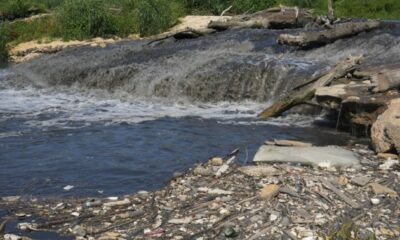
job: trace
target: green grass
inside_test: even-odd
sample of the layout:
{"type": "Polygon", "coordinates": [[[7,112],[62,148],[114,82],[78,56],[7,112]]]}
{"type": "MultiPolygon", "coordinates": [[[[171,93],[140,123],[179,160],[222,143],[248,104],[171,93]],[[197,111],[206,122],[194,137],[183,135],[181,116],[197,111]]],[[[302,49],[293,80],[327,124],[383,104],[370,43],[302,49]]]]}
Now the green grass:
{"type": "Polygon", "coordinates": [[[48,16],[30,21],[16,21],[8,24],[4,26],[6,33],[7,31],[8,39],[13,45],[23,42],[42,39],[43,38],[49,38],[53,36],[54,22],[52,16],[48,16]]]}
{"type": "Polygon", "coordinates": [[[232,6],[229,12],[231,14],[237,14],[250,13],[254,12],[274,6],[277,4],[277,0],[211,0],[213,1],[207,0],[185,0],[185,6],[188,12],[192,14],[204,13],[209,14],[219,15],[226,9],[232,6]]]}
{"type": "Polygon", "coordinates": [[[400,19],[400,0],[350,0],[352,1],[346,0],[337,0],[335,3],[336,14],[341,17],[356,17],[363,18],[386,19],[400,19]]]}
{"type": "Polygon", "coordinates": [[[183,5],[182,6],[180,2],[172,0],[139,0],[138,5],[138,13],[139,31],[141,36],[147,36],[157,34],[167,29],[176,23],[179,17],[183,16],[185,12],[183,5]]]}
{"type": "Polygon", "coordinates": [[[46,5],[42,3],[38,0],[35,1],[31,0],[4,0],[0,1],[0,19],[7,20],[13,20],[19,18],[24,18],[29,16],[33,14],[36,14],[46,12],[47,7],[46,6],[46,5]]]}
{"type": "Polygon", "coordinates": [[[74,39],[78,39],[80,40],[95,37],[106,37],[111,36],[117,33],[115,19],[102,0],[67,0],[56,10],[55,19],[55,35],[67,40],[74,39]]]}

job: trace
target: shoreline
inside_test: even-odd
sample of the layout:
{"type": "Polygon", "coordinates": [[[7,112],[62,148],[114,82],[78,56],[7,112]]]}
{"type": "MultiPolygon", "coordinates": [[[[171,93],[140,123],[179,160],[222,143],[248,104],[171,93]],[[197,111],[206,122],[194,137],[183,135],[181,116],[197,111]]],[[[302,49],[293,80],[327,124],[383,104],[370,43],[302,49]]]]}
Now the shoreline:
{"type": "MultiPolygon", "coordinates": [[[[366,145],[353,144],[345,148],[359,155],[360,167],[337,168],[330,166],[306,166],[295,163],[289,158],[287,163],[252,164],[244,166],[236,164],[236,151],[224,157],[215,157],[180,174],[176,174],[168,184],[159,190],[149,192],[143,191],[119,197],[99,198],[83,198],[23,199],[19,196],[0,197],[0,208],[8,211],[6,219],[12,222],[17,221],[21,233],[51,231],[80,240],[89,239],[145,239],[154,238],[177,239],[290,239],[395,239],[400,237],[400,207],[398,201],[400,190],[400,165],[399,160],[400,146],[399,89],[400,83],[399,66],[388,61],[398,59],[390,55],[378,64],[371,60],[375,56],[366,56],[373,64],[373,68],[363,63],[363,54],[355,56],[349,55],[347,59],[338,60],[335,67],[319,76],[275,96],[275,103],[266,110],[265,118],[278,116],[292,107],[304,104],[329,111],[337,122],[336,129],[343,129],[368,136],[378,155],[366,145]]],[[[298,9],[285,9],[279,8],[242,18],[237,18],[230,21],[206,18],[200,25],[198,19],[161,35],[153,36],[154,40],[147,43],[152,47],[162,45],[166,38],[190,39],[229,29],[282,27],[286,24],[296,28],[299,23],[298,9]],[[202,32],[211,19],[212,31],[202,32]],[[191,29],[193,23],[199,24],[197,29],[191,29]]],[[[289,47],[310,47],[310,49],[381,28],[381,22],[370,21],[368,26],[353,22],[328,23],[329,29],[319,22],[318,31],[309,31],[304,26],[312,22],[308,13],[304,11],[299,16],[304,22],[303,30],[297,29],[294,34],[281,34],[273,39],[281,39],[280,44],[289,47]],[[331,39],[324,39],[327,33],[331,39]]],[[[92,42],[56,42],[45,44],[28,43],[14,53],[23,61],[41,54],[58,52],[67,47],[86,45],[103,48],[120,40],[97,39],[92,42]]],[[[104,67],[95,63],[94,67],[88,64],[81,69],[81,76],[87,73],[88,69],[93,72],[87,83],[91,86],[97,83],[101,86],[118,87],[113,74],[103,72],[104,67]],[[106,76],[109,82],[97,82],[106,76]]],[[[13,235],[13,231],[4,235],[5,239],[30,239],[13,235]]],[[[170,61],[161,61],[150,72],[160,66],[171,67],[170,61]]],[[[122,78],[120,87],[132,74],[129,69],[122,78]]],[[[165,56],[176,56],[175,48],[169,48],[165,56]]],[[[174,64],[186,62],[192,57],[188,54],[174,64]]],[[[296,143],[294,147],[302,147],[306,152],[309,145],[296,143]]],[[[6,229],[7,221],[0,226],[0,235],[6,229]]],[[[142,58],[153,60],[147,52],[142,53],[142,58]]],[[[132,58],[133,70],[141,69],[132,58]]],[[[193,85],[200,86],[204,79],[200,78],[193,85]]],[[[281,147],[276,141],[265,144],[281,147]]],[[[119,59],[118,51],[115,58],[125,64],[125,59],[119,59]]],[[[245,50],[246,55],[253,54],[252,50],[245,50]]],[[[100,63],[108,63],[108,59],[100,59],[100,63]]],[[[171,86],[168,77],[164,86],[171,86]]],[[[166,95],[172,89],[164,87],[166,95]]],[[[155,47],[154,56],[160,56],[155,47]]],[[[59,63],[64,63],[64,59],[58,58],[59,63]]],[[[241,84],[243,80],[238,77],[237,82],[241,84]]],[[[218,54],[211,53],[218,60],[218,54]]],[[[228,74],[226,83],[231,80],[228,74]]],[[[188,88],[193,92],[200,90],[188,88]]],[[[251,92],[243,92],[250,96],[251,92]]],[[[226,50],[222,44],[221,49],[226,50]]]]}
{"type": "Polygon", "coordinates": [[[189,170],[185,173],[174,177],[164,188],[151,192],[143,191],[118,198],[86,198],[21,201],[16,198],[2,198],[0,204],[1,208],[12,209],[9,219],[19,219],[19,228],[30,231],[43,230],[56,231],[62,235],[73,236],[77,239],[143,239],[156,238],[179,239],[213,239],[217,238],[260,239],[268,235],[270,239],[279,239],[283,236],[290,239],[327,239],[347,235],[364,236],[363,240],[375,235],[378,239],[393,239],[400,236],[399,207],[397,201],[400,190],[399,160],[379,158],[364,145],[355,145],[350,149],[360,155],[361,170],[349,169],[324,168],[280,163],[242,166],[234,164],[235,153],[228,155],[224,158],[214,158],[189,170]],[[30,215],[37,217],[38,221],[30,222],[22,219],[30,215]]]}

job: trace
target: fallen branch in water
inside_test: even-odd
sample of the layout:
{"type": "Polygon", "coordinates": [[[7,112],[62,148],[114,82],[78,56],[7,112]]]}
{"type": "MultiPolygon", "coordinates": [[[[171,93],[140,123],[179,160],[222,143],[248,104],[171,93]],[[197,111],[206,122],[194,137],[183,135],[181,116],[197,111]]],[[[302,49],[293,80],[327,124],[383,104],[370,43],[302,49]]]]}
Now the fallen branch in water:
{"type": "Polygon", "coordinates": [[[313,79],[306,84],[301,86],[297,87],[295,91],[289,94],[283,98],[277,101],[258,115],[261,118],[265,118],[276,117],[280,115],[284,112],[295,106],[305,103],[312,99],[314,95],[317,88],[329,85],[334,80],[344,76],[348,73],[355,70],[359,62],[362,57],[358,56],[354,57],[350,56],[348,59],[338,64],[331,70],[317,79],[313,79]]]}

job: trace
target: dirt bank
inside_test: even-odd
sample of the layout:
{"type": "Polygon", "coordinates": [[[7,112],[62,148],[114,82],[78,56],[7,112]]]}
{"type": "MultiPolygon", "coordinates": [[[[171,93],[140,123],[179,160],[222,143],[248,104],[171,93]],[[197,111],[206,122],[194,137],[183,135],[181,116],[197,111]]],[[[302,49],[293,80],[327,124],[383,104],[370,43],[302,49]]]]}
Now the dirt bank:
{"type": "MultiPolygon", "coordinates": [[[[81,41],[64,41],[61,39],[45,39],[41,41],[32,41],[19,44],[13,47],[10,52],[12,61],[15,63],[21,63],[35,58],[44,54],[50,54],[58,52],[65,48],[82,46],[101,47],[105,47],[110,44],[125,40],[136,40],[141,39],[138,34],[133,34],[125,38],[115,38],[109,39],[97,38],[81,41]]],[[[197,16],[192,15],[181,18],[179,24],[173,27],[167,32],[151,37],[152,38],[161,38],[167,36],[173,35],[177,33],[191,29],[199,30],[206,29],[208,25],[211,21],[224,21],[231,18],[227,16],[197,16]]],[[[38,15],[25,20],[26,21],[40,17],[43,15],[38,15]]]]}

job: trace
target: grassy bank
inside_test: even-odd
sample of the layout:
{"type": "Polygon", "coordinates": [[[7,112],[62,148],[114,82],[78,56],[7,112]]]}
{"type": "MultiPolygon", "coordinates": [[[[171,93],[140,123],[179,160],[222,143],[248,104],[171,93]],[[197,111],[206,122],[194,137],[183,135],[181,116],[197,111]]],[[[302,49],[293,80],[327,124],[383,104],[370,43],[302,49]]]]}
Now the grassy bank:
{"type": "MultiPolygon", "coordinates": [[[[231,6],[229,14],[240,14],[254,12],[281,4],[286,5],[314,9],[316,14],[325,14],[327,7],[327,0],[200,0],[1,0],[0,5],[0,21],[13,21],[8,24],[2,24],[2,35],[0,41],[1,63],[6,60],[6,42],[12,45],[27,41],[34,40],[57,38],[63,38],[64,40],[85,39],[96,37],[109,37],[113,36],[124,37],[137,32],[142,36],[153,35],[164,31],[178,22],[179,17],[189,14],[211,14],[218,15],[231,6]],[[17,20],[37,13],[53,13],[49,16],[27,21],[17,20]]],[[[334,0],[335,11],[336,15],[342,17],[346,16],[385,19],[400,19],[400,0],[334,0]]]]}

